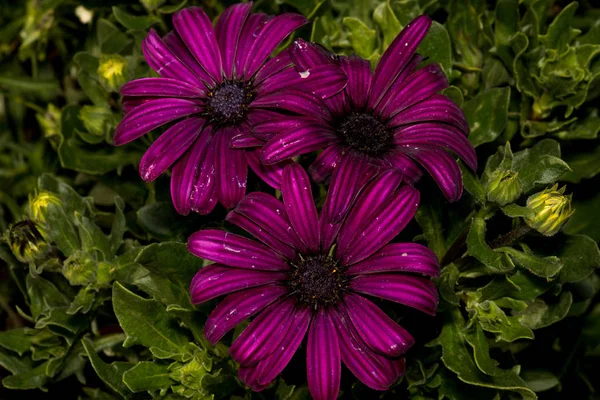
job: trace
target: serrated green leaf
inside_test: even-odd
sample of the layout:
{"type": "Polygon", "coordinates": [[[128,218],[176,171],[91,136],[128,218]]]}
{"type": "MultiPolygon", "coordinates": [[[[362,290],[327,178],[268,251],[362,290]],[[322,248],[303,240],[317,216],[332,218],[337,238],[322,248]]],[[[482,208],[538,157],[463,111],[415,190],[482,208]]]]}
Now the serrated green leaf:
{"type": "Polygon", "coordinates": [[[514,263],[521,268],[525,268],[534,275],[548,279],[555,277],[560,271],[564,264],[560,259],[554,256],[544,257],[537,257],[533,255],[522,252],[510,247],[497,248],[496,251],[509,254],[514,263]]]}
{"type": "Polygon", "coordinates": [[[472,330],[467,330],[462,334],[467,342],[473,348],[474,360],[478,368],[487,375],[494,376],[502,372],[498,367],[499,363],[490,357],[488,340],[480,326],[476,324],[472,330]]]}
{"type": "Polygon", "coordinates": [[[444,26],[434,20],[426,36],[420,44],[417,51],[418,53],[427,58],[426,64],[436,62],[440,64],[445,74],[449,76],[452,69],[452,47],[450,41],[450,37],[444,26]]]}
{"type": "Polygon", "coordinates": [[[484,219],[480,217],[473,218],[471,227],[467,239],[468,254],[472,256],[493,270],[502,273],[512,270],[514,266],[505,253],[495,251],[489,247],[485,239],[486,224],[484,219]]]}
{"type": "Polygon", "coordinates": [[[567,291],[562,293],[556,304],[549,304],[545,301],[541,299],[537,299],[525,310],[519,314],[521,323],[531,329],[540,329],[551,325],[565,318],[568,313],[573,301],[572,293],[567,291]]]}
{"type": "Polygon", "coordinates": [[[368,27],[364,22],[357,18],[351,17],[346,17],[341,20],[343,24],[349,31],[349,39],[352,47],[357,54],[363,58],[367,58],[372,55],[375,50],[376,38],[376,31],[368,27]]]}
{"type": "Polygon", "coordinates": [[[46,374],[50,361],[48,361],[33,368],[28,369],[10,376],[5,377],[2,381],[3,387],[10,389],[26,390],[31,389],[42,389],[50,381],[50,377],[46,374]]]}
{"type": "Polygon", "coordinates": [[[27,328],[18,328],[0,332],[0,347],[15,352],[21,357],[25,352],[29,351],[32,345],[32,340],[31,336],[27,335],[27,328]]]}
{"type": "Polygon", "coordinates": [[[155,347],[165,352],[175,354],[185,353],[187,344],[189,340],[187,334],[178,326],[178,322],[173,316],[169,315],[162,305],[152,299],[145,299],[131,292],[117,282],[113,286],[113,305],[116,317],[127,336],[124,346],[128,347],[135,344],[139,344],[149,347],[155,347]]]}
{"type": "Polygon", "coordinates": [[[125,398],[131,398],[132,394],[123,382],[123,374],[134,366],[135,364],[127,362],[114,362],[110,364],[105,363],[97,354],[92,343],[89,339],[85,338],[82,341],[83,346],[92,366],[99,378],[113,390],[125,398]]]}
{"type": "Polygon", "coordinates": [[[476,320],[481,326],[483,330],[497,334],[497,340],[502,340],[508,342],[512,342],[518,339],[533,339],[534,335],[530,328],[522,325],[518,317],[514,316],[507,316],[503,310],[493,301],[486,301],[473,305],[472,309],[476,311],[476,320]]]}
{"type": "Polygon", "coordinates": [[[563,262],[564,266],[558,279],[562,282],[576,282],[582,280],[593,272],[596,268],[600,267],[600,251],[596,242],[587,236],[583,235],[566,235],[564,240],[556,254],[563,262]]]}
{"type": "Polygon", "coordinates": [[[493,88],[479,94],[474,98],[465,103],[463,109],[470,127],[469,141],[476,147],[482,144],[492,142],[497,139],[504,129],[507,123],[510,94],[510,87],[493,88]]]}
{"type": "Polygon", "coordinates": [[[513,170],[519,173],[519,178],[523,186],[523,192],[527,193],[539,185],[546,185],[556,182],[562,175],[570,170],[569,165],[560,159],[561,152],[559,144],[555,140],[549,139],[544,139],[531,148],[514,153],[513,164],[513,170]]]}
{"type": "Polygon", "coordinates": [[[564,53],[567,49],[568,44],[576,37],[580,34],[580,30],[572,28],[572,20],[578,7],[578,2],[572,2],[564,8],[549,26],[546,34],[539,37],[540,42],[547,48],[556,50],[559,55],[564,53]]]}
{"type": "Polygon", "coordinates": [[[167,389],[176,382],[170,378],[168,365],[164,365],[151,362],[140,362],[123,374],[123,381],[132,392],[153,391],[163,389],[167,389]]]}

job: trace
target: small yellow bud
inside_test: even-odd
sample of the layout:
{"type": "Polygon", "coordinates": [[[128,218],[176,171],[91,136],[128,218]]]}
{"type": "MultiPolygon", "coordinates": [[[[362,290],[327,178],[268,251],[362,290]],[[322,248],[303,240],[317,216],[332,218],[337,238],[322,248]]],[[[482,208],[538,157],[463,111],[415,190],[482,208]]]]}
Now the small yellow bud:
{"type": "Polygon", "coordinates": [[[552,187],[541,192],[534,194],[527,199],[527,207],[533,211],[535,215],[530,219],[525,218],[525,222],[532,228],[546,236],[551,236],[557,233],[563,226],[574,212],[571,207],[571,195],[565,196],[566,185],[559,189],[557,184],[552,187]]]}
{"type": "Polygon", "coordinates": [[[26,263],[42,258],[47,254],[49,247],[42,236],[34,222],[30,220],[24,220],[13,225],[9,230],[7,240],[12,252],[19,261],[26,263]]]}
{"type": "Polygon", "coordinates": [[[487,187],[487,199],[491,202],[497,203],[500,207],[513,202],[522,194],[522,185],[518,177],[518,172],[507,170],[497,170],[492,173],[490,181],[487,187]]]}
{"type": "Polygon", "coordinates": [[[35,196],[29,198],[28,214],[32,221],[34,221],[39,231],[44,238],[49,241],[50,239],[48,230],[47,221],[49,211],[48,209],[51,204],[62,207],[62,200],[54,193],[45,191],[41,191],[35,196]]]}
{"type": "Polygon", "coordinates": [[[127,62],[124,57],[117,54],[112,55],[102,55],[99,62],[99,66],[97,72],[102,82],[108,90],[117,91],[126,81],[125,75],[127,68],[127,62]]]}
{"type": "Polygon", "coordinates": [[[87,254],[81,251],[77,251],[67,258],[63,264],[62,273],[72,286],[80,285],[85,286],[96,281],[97,263],[87,254]]]}

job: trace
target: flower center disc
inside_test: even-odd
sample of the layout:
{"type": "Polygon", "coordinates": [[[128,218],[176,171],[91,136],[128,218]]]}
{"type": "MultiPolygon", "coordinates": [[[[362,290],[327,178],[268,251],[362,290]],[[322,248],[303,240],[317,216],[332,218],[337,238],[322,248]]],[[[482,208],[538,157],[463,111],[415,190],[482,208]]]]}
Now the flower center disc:
{"type": "Polygon", "coordinates": [[[382,154],[393,147],[393,136],[390,130],[376,117],[368,113],[360,112],[353,112],[341,119],[337,128],[337,132],[345,143],[355,149],[370,156],[378,156],[382,154]]]}
{"type": "Polygon", "coordinates": [[[214,122],[224,125],[234,125],[240,122],[246,114],[247,108],[253,97],[252,92],[245,86],[243,82],[233,81],[225,81],[208,94],[207,108],[207,112],[214,122]]]}
{"type": "Polygon", "coordinates": [[[290,278],[290,283],[294,293],[300,301],[309,305],[333,305],[341,299],[341,291],[344,285],[343,275],[339,270],[337,261],[331,257],[326,255],[319,255],[306,258],[300,258],[296,263],[292,265],[293,269],[290,278]]]}

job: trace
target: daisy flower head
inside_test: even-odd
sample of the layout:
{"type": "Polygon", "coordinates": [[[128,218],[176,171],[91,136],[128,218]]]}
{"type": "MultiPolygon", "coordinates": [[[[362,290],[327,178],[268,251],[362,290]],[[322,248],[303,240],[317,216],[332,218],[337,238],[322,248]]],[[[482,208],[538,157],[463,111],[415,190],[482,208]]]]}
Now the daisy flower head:
{"type": "Polygon", "coordinates": [[[141,45],[146,61],[161,77],[132,80],[121,88],[125,117],[115,131],[114,144],[126,144],[163,125],[174,122],[151,146],[144,155],[139,166],[140,174],[145,181],[152,181],[172,166],[171,193],[174,206],[179,213],[184,215],[192,211],[202,214],[210,213],[218,201],[227,208],[235,206],[245,193],[248,164],[266,182],[277,187],[281,178],[282,165],[265,166],[260,163],[258,150],[252,148],[263,143],[250,135],[251,124],[283,115],[301,115],[314,113],[312,96],[326,97],[338,92],[345,86],[347,78],[338,66],[330,65],[317,66],[306,79],[293,68],[290,52],[283,51],[273,58],[269,57],[288,35],[308,22],[304,16],[291,13],[271,17],[262,13],[251,13],[252,3],[240,3],[227,8],[214,26],[202,9],[195,7],[181,10],[173,16],[174,30],[162,38],[152,29],[141,45]]]}
{"type": "Polygon", "coordinates": [[[402,171],[407,183],[417,183],[425,169],[432,176],[448,200],[455,201],[461,197],[463,187],[461,171],[449,151],[454,153],[473,169],[477,166],[475,150],[467,138],[469,128],[463,113],[457,105],[439,92],[449,85],[440,66],[436,63],[418,69],[424,58],[415,52],[431,26],[431,20],[425,15],[412,21],[402,30],[382,56],[373,73],[369,61],[356,56],[333,56],[320,46],[301,40],[296,40],[291,49],[292,58],[299,71],[309,70],[317,65],[338,64],[348,76],[348,83],[344,90],[323,101],[323,112],[309,117],[296,118],[297,124],[290,123],[290,118],[264,122],[254,127],[255,133],[267,141],[262,152],[262,162],[268,165],[316,150],[323,150],[309,169],[314,180],[320,183],[328,178],[334,169],[344,167],[349,177],[356,177],[374,170],[382,171],[391,168],[402,171]],[[354,162],[342,162],[349,157],[354,162]]]}
{"type": "Polygon", "coordinates": [[[245,230],[259,241],[220,230],[201,230],[189,237],[188,248],[192,254],[215,263],[201,269],[191,281],[191,302],[199,304],[223,295],[228,295],[211,313],[205,325],[205,336],[213,345],[242,321],[257,315],[231,345],[230,354],[240,365],[239,378],[253,390],[260,391],[270,384],[291,360],[306,336],[307,375],[310,392],[315,400],[334,400],[338,397],[342,363],[364,384],[376,390],[387,390],[405,371],[404,355],[414,342],[410,334],[366,297],[371,296],[399,303],[434,315],[438,304],[437,290],[429,278],[439,274],[438,259],[427,247],[413,243],[389,243],[411,220],[418,206],[419,192],[409,185],[401,186],[402,175],[394,170],[384,171],[374,178],[366,176],[364,187],[342,223],[329,219],[338,212],[329,210],[345,203],[346,192],[338,190],[345,177],[338,168],[333,173],[330,187],[320,216],[313,200],[309,177],[302,167],[295,163],[285,166],[282,177],[282,201],[264,193],[249,193],[228,215],[227,220],[245,230]]]}

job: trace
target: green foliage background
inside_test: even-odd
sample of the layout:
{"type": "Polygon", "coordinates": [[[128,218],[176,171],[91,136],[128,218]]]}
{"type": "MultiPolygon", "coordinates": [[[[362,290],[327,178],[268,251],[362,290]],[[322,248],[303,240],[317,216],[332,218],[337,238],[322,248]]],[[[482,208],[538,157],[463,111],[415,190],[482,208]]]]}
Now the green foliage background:
{"type": "MultiPolygon", "coordinates": [[[[442,259],[443,271],[437,282],[442,300],[436,318],[382,302],[385,311],[414,334],[418,343],[409,353],[407,376],[384,394],[369,390],[345,370],[342,382],[342,398],[480,399],[599,398],[600,336],[600,278],[595,270],[600,264],[600,192],[600,118],[597,105],[600,88],[600,10],[589,1],[517,0],[258,0],[254,9],[272,13],[295,11],[307,15],[314,23],[297,34],[343,54],[355,53],[375,63],[402,27],[422,12],[436,20],[418,52],[441,64],[452,86],[444,93],[465,109],[481,165],[476,175],[463,168],[466,191],[461,201],[449,206],[429,179],[418,184],[423,199],[416,220],[402,234],[402,239],[424,242],[442,259]],[[532,211],[524,207],[527,197],[556,183],[566,184],[576,211],[560,234],[547,238],[525,227],[524,218],[532,218],[532,211]],[[513,174],[513,197],[500,202],[493,189],[494,177],[506,172],[513,174]]],[[[309,398],[302,350],[275,383],[262,393],[251,393],[236,379],[237,365],[227,357],[229,339],[213,348],[202,338],[202,325],[214,304],[192,307],[187,289],[191,278],[204,262],[188,254],[183,243],[190,233],[202,227],[223,225],[225,210],[219,209],[209,216],[178,216],[170,204],[167,176],[145,185],[137,174],[137,162],[157,133],[119,149],[111,146],[112,132],[122,116],[118,87],[130,79],[153,75],[142,58],[140,43],[150,26],[164,34],[171,28],[170,15],[183,6],[200,5],[215,19],[230,2],[180,0],[42,0],[0,1],[0,229],[6,232],[0,246],[0,399],[20,398],[20,390],[36,390],[35,398],[298,399],[309,398]],[[44,235],[15,247],[10,227],[31,218],[44,235]],[[34,201],[36,193],[48,195],[53,201],[34,201]]],[[[269,190],[251,177],[248,190],[269,190]]],[[[315,187],[323,197],[326,189],[315,187]]]]}

